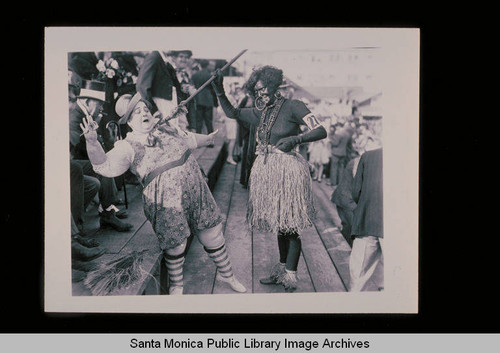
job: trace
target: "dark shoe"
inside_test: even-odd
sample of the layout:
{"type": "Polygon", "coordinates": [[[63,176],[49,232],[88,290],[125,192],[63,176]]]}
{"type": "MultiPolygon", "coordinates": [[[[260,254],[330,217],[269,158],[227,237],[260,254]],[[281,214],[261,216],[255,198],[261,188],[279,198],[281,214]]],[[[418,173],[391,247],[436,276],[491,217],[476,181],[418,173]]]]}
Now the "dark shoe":
{"type": "Polygon", "coordinates": [[[260,283],[266,285],[278,284],[277,280],[275,278],[271,277],[266,277],[268,278],[263,278],[259,280],[260,283]]]}
{"type": "Polygon", "coordinates": [[[122,199],[118,199],[112,203],[115,205],[125,205],[125,201],[122,199]]]}
{"type": "Polygon", "coordinates": [[[279,284],[282,282],[283,277],[285,273],[285,264],[283,263],[279,263],[275,265],[274,265],[269,276],[270,277],[260,279],[259,282],[264,285],[279,284]]]}
{"type": "Polygon", "coordinates": [[[76,235],[72,238],[82,245],[88,248],[98,247],[100,245],[97,241],[93,239],[87,240],[81,237],[83,236],[80,235],[76,235]]]}
{"type": "MultiPolygon", "coordinates": [[[[115,212],[115,216],[120,219],[123,219],[128,218],[128,214],[127,210],[123,209],[125,210],[120,210],[117,212],[115,212]]],[[[102,212],[99,212],[100,217],[102,214],[102,212]]]]}
{"type": "Polygon", "coordinates": [[[78,242],[76,240],[72,240],[71,245],[72,253],[72,257],[77,260],[88,261],[89,261],[98,257],[104,254],[105,253],[105,249],[101,248],[88,248],[82,245],[78,242]]]}
{"type": "Polygon", "coordinates": [[[121,210],[117,212],[115,213],[117,214],[115,214],[117,218],[122,219],[128,218],[128,214],[127,210],[121,210]]]}
{"type": "Polygon", "coordinates": [[[100,227],[103,228],[110,227],[120,232],[125,232],[130,230],[134,227],[132,226],[134,225],[122,222],[117,218],[114,210],[110,210],[112,211],[103,211],[100,216],[100,227]]]}

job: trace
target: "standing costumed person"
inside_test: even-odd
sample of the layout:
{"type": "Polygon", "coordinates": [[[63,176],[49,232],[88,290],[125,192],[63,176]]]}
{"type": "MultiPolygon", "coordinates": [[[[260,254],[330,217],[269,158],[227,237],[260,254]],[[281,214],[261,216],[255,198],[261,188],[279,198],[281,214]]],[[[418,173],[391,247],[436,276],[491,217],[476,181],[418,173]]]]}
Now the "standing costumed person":
{"type": "MultiPolygon", "coordinates": [[[[186,113],[184,105],[174,108],[166,119],[160,120],[151,115],[151,104],[138,93],[133,96],[125,95],[120,98],[115,109],[121,118],[120,123],[127,123],[132,130],[124,140],[117,141],[113,149],[106,154],[97,140],[95,129],[96,125],[92,118],[83,119],[81,127],[84,132],[89,157],[95,171],[102,175],[112,177],[123,174],[128,169],[137,176],[143,185],[142,195],[145,216],[151,223],[163,253],[169,275],[169,294],[183,294],[183,271],[185,251],[188,237],[192,234],[196,235],[217,268],[217,279],[227,283],[237,292],[246,292],[245,287],[235,278],[227,252],[222,231],[222,220],[220,212],[195,157],[190,154],[192,149],[212,144],[217,131],[209,135],[202,135],[189,132],[180,134],[178,129],[170,125],[168,121],[186,113]]],[[[173,101],[177,99],[174,90],[173,101]]]]}
{"type": "Polygon", "coordinates": [[[300,232],[305,228],[311,226],[314,215],[312,184],[308,163],[294,148],[301,144],[326,138],[327,133],[303,102],[284,98],[277,90],[283,81],[283,71],[271,66],[266,66],[254,71],[245,84],[245,88],[254,98],[254,107],[242,108],[233,107],[224,93],[222,73],[218,72],[217,77],[212,83],[221,105],[227,117],[244,122],[256,127],[257,155],[252,167],[249,179],[249,194],[247,218],[249,224],[254,230],[277,233],[280,262],[272,269],[269,277],[259,280],[263,284],[282,284],[287,292],[294,292],[297,287],[297,278],[296,274],[301,250],[300,232]],[[310,130],[301,134],[300,125],[307,125],[310,130]]]}

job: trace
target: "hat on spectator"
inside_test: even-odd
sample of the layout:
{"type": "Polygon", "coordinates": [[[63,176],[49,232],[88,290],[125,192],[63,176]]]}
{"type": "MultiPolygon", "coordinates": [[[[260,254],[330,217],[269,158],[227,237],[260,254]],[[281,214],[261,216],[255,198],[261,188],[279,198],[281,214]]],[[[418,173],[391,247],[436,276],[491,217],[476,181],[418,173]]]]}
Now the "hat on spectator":
{"type": "Polygon", "coordinates": [[[105,83],[100,81],[90,80],[82,80],[79,95],[76,97],[81,98],[89,98],[99,100],[105,103],[105,83]]]}
{"type": "Polygon", "coordinates": [[[190,50],[172,50],[166,53],[168,54],[166,55],[171,56],[175,56],[175,57],[179,55],[180,54],[187,54],[190,58],[192,55],[192,51],[190,50]]]}
{"type": "Polygon", "coordinates": [[[134,109],[139,102],[142,101],[151,109],[151,105],[148,101],[143,99],[138,91],[135,95],[127,94],[120,96],[116,102],[115,107],[115,111],[120,118],[118,122],[119,124],[123,124],[127,123],[134,109]]]}

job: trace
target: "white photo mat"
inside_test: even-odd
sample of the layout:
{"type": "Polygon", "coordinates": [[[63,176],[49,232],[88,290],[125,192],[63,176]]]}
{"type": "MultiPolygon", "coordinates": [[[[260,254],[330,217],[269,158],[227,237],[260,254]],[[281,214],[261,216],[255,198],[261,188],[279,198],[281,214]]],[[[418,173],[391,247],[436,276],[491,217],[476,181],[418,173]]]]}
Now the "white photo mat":
{"type": "Polygon", "coordinates": [[[418,29],[403,28],[249,28],[209,27],[205,28],[101,27],[48,27],[45,32],[45,247],[45,312],[169,313],[418,313],[418,247],[419,83],[420,34],[418,29]],[[230,58],[244,49],[251,51],[288,50],[328,50],[355,47],[379,47],[378,73],[383,94],[384,200],[384,291],[356,293],[321,293],[210,295],[160,296],[124,296],[94,297],[72,296],[70,229],[69,153],[67,53],[77,51],[146,51],[162,49],[189,49],[213,54],[220,58],[230,58]]]}

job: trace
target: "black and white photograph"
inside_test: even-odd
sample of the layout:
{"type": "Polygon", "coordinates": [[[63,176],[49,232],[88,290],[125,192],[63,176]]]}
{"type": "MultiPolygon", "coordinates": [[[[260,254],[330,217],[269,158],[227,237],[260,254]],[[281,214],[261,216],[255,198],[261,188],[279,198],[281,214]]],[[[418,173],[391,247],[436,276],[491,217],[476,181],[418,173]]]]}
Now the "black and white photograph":
{"type": "Polygon", "coordinates": [[[45,60],[45,310],[49,312],[232,313],[416,313],[418,308],[418,181],[419,33],[418,29],[336,28],[171,28],[48,27],[46,31],[45,60]]]}

